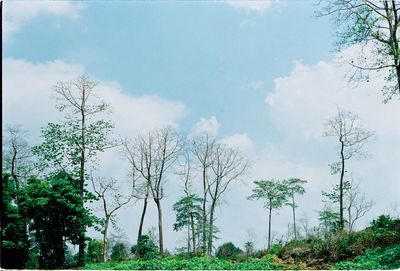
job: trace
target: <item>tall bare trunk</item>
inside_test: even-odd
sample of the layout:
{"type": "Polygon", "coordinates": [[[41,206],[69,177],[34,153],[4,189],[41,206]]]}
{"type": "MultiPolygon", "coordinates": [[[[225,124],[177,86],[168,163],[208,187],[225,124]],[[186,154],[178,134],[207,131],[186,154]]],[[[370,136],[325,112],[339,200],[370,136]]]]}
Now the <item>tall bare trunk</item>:
{"type": "Polygon", "coordinates": [[[195,230],[194,219],[192,214],[190,215],[191,223],[192,238],[192,242],[193,254],[196,254],[196,243],[195,230]]]}
{"type": "Polygon", "coordinates": [[[155,199],[155,202],[157,206],[158,214],[158,218],[159,236],[159,253],[161,257],[163,254],[164,249],[163,248],[163,236],[162,219],[162,211],[160,201],[159,199],[155,199]]]}
{"type": "Polygon", "coordinates": [[[106,216],[105,221],[103,237],[103,260],[104,262],[107,261],[108,255],[107,256],[108,246],[108,229],[110,217],[108,216],[106,216]]]}
{"type": "Polygon", "coordinates": [[[294,235],[296,241],[297,239],[297,234],[296,223],[295,208],[296,207],[295,204],[294,193],[292,193],[292,207],[293,217],[293,221],[294,235]]]}
{"type": "Polygon", "coordinates": [[[207,245],[206,247],[206,242],[207,238],[206,231],[207,218],[206,209],[207,191],[206,176],[206,170],[207,169],[203,168],[203,200],[202,205],[203,203],[202,210],[202,218],[203,222],[202,229],[202,245],[203,253],[206,253],[207,245]]]}
{"type": "Polygon", "coordinates": [[[268,249],[272,248],[271,247],[271,219],[272,209],[270,206],[269,211],[269,219],[268,234],[268,249]]]}
{"type": "Polygon", "coordinates": [[[340,217],[339,224],[340,230],[343,230],[344,226],[344,222],[343,205],[343,182],[345,170],[345,165],[344,148],[344,144],[342,140],[340,138],[341,145],[341,149],[340,153],[341,157],[341,172],[340,176],[339,193],[340,217]]]}
{"type": "Polygon", "coordinates": [[[139,240],[142,235],[142,233],[144,221],[145,216],[147,208],[148,199],[147,194],[144,200],[144,203],[142,212],[139,226],[137,241],[137,245],[139,242],[139,240]]]}
{"type": "MultiPolygon", "coordinates": [[[[81,206],[84,206],[84,192],[85,170],[85,137],[85,113],[82,108],[85,108],[85,102],[83,98],[81,109],[82,107],[81,114],[81,118],[82,116],[81,123],[81,153],[79,178],[80,186],[81,206]]],[[[79,239],[79,246],[78,265],[83,267],[84,261],[85,238],[85,229],[82,229],[82,231],[81,235],[79,239]]],[[[83,97],[85,97],[85,92],[83,92],[83,97]]]]}
{"type": "Polygon", "coordinates": [[[213,240],[213,230],[214,216],[215,206],[215,202],[213,202],[211,206],[210,213],[209,228],[208,245],[208,250],[207,252],[208,256],[212,256],[213,240]]]}

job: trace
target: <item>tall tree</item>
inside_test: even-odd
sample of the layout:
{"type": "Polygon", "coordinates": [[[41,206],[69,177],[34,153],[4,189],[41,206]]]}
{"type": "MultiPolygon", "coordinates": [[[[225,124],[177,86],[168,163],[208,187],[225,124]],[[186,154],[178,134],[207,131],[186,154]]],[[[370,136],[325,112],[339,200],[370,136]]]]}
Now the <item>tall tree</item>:
{"type": "MultiPolygon", "coordinates": [[[[47,127],[42,130],[43,143],[34,147],[34,151],[41,159],[42,165],[67,172],[78,179],[79,187],[79,192],[82,206],[84,205],[85,197],[85,181],[87,177],[88,163],[95,160],[96,154],[103,151],[112,145],[108,139],[109,134],[113,126],[111,122],[100,118],[102,114],[108,111],[109,105],[100,99],[96,93],[96,88],[97,83],[85,76],[81,76],[75,80],[66,82],[58,82],[55,87],[55,95],[57,102],[56,107],[61,112],[65,112],[65,120],[61,123],[49,123],[47,127]]],[[[79,264],[83,266],[84,254],[85,238],[83,229],[83,234],[80,239],[79,250],[79,264]]]]}
{"type": "Polygon", "coordinates": [[[93,189],[98,198],[101,200],[104,214],[103,233],[103,261],[107,261],[108,257],[107,253],[108,249],[108,230],[110,221],[112,221],[113,217],[118,210],[129,203],[133,197],[135,184],[133,179],[132,186],[132,191],[127,195],[121,194],[121,189],[118,185],[117,180],[112,178],[107,179],[105,178],[97,178],[96,182],[92,176],[91,180],[93,189]]]}
{"type": "Polygon", "coordinates": [[[369,71],[378,71],[387,70],[388,74],[385,79],[387,84],[383,89],[386,102],[395,94],[400,95],[400,63],[399,34],[400,16],[399,12],[400,6],[400,2],[393,0],[385,0],[381,1],[369,0],[329,0],[320,2],[323,3],[322,9],[318,14],[322,16],[325,15],[334,16],[336,22],[339,30],[337,34],[338,41],[337,42],[339,49],[345,46],[355,44],[360,45],[358,57],[350,59],[348,62],[355,68],[355,72],[354,76],[368,77],[369,71]],[[374,49],[369,53],[364,47],[369,45],[374,49]]]}
{"type": "MultiPolygon", "coordinates": [[[[212,153],[213,157],[211,166],[212,172],[212,177],[208,180],[208,190],[210,197],[210,210],[209,225],[211,230],[214,228],[215,212],[218,203],[219,203],[230,184],[234,181],[238,181],[245,174],[249,167],[249,162],[240,154],[239,150],[230,148],[220,144],[216,144],[212,153]]],[[[208,239],[208,255],[211,257],[213,245],[213,237],[211,233],[208,239]]]]}
{"type": "Polygon", "coordinates": [[[193,138],[192,143],[192,152],[198,165],[201,172],[202,190],[202,220],[201,227],[202,225],[201,234],[202,246],[201,246],[203,254],[207,252],[207,242],[208,238],[207,233],[208,216],[207,211],[207,201],[208,197],[209,189],[208,181],[210,168],[213,162],[214,157],[213,155],[214,149],[216,142],[215,138],[212,137],[207,134],[193,138]]]}
{"type": "Polygon", "coordinates": [[[264,208],[268,209],[269,214],[268,219],[268,249],[272,248],[271,247],[271,227],[272,211],[281,208],[285,203],[287,199],[287,191],[285,185],[281,181],[271,180],[261,180],[253,182],[257,186],[252,190],[253,194],[248,197],[248,199],[253,200],[257,200],[262,199],[264,202],[264,208]]]}
{"type": "Polygon", "coordinates": [[[292,208],[293,220],[293,227],[295,240],[297,240],[296,216],[296,215],[295,211],[298,206],[295,202],[295,195],[297,194],[302,195],[306,192],[303,186],[307,181],[301,179],[295,178],[290,178],[292,179],[284,180],[283,183],[286,187],[288,196],[291,200],[291,202],[287,202],[286,205],[290,206],[292,208]]]}
{"type": "Polygon", "coordinates": [[[374,133],[371,132],[365,129],[360,125],[358,116],[350,112],[339,109],[337,115],[326,122],[324,135],[334,137],[339,141],[339,153],[340,161],[331,164],[331,170],[332,174],[340,173],[339,186],[339,223],[340,229],[344,229],[344,200],[343,202],[344,194],[344,180],[346,169],[346,161],[354,157],[361,157],[365,156],[365,152],[363,149],[365,144],[372,139],[374,133]]]}
{"type": "Polygon", "coordinates": [[[157,208],[158,214],[159,243],[160,255],[163,255],[163,231],[162,214],[161,201],[164,196],[164,185],[166,180],[165,175],[168,170],[175,162],[181,153],[184,143],[182,137],[170,128],[163,128],[148,133],[147,136],[140,135],[131,142],[127,142],[125,145],[125,149],[132,155],[130,161],[135,169],[148,185],[146,189],[148,188],[157,208]]]}

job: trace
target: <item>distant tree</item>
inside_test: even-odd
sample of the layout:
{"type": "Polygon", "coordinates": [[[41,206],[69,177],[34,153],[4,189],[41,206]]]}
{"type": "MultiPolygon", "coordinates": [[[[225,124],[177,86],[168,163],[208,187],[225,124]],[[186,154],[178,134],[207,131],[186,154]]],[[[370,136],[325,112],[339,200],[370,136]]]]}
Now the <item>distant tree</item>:
{"type": "Polygon", "coordinates": [[[217,248],[216,253],[216,257],[226,259],[236,259],[238,255],[238,254],[242,253],[242,250],[234,245],[232,242],[227,242],[229,243],[225,243],[217,248]]]}
{"type": "Polygon", "coordinates": [[[285,203],[287,199],[287,194],[285,185],[282,182],[274,180],[262,180],[253,182],[257,186],[252,190],[253,194],[248,197],[248,199],[253,200],[257,200],[262,199],[264,202],[264,208],[268,209],[269,213],[268,236],[268,249],[272,248],[271,247],[271,223],[272,211],[281,208],[285,203]]]}
{"type": "Polygon", "coordinates": [[[66,242],[68,241],[72,244],[78,244],[84,228],[91,225],[92,219],[91,215],[81,204],[78,183],[66,173],[60,173],[45,180],[41,180],[33,177],[28,179],[28,183],[21,193],[21,209],[22,215],[31,221],[30,229],[34,232],[34,239],[37,244],[39,252],[39,269],[55,269],[65,267],[65,256],[66,242]]]}
{"type": "Polygon", "coordinates": [[[253,256],[254,252],[254,243],[251,241],[247,241],[244,246],[245,248],[245,253],[247,257],[249,257],[253,256]]]}
{"type": "Polygon", "coordinates": [[[295,210],[298,206],[295,202],[295,195],[297,194],[302,195],[306,192],[303,186],[307,181],[296,178],[290,178],[292,179],[284,180],[283,183],[286,187],[288,196],[291,200],[291,202],[287,202],[286,205],[290,206],[292,208],[293,218],[293,227],[295,240],[297,240],[296,216],[295,210]]]}
{"type": "Polygon", "coordinates": [[[335,211],[328,207],[324,207],[324,209],[323,210],[319,212],[319,220],[322,227],[323,227],[325,236],[333,232],[337,232],[340,228],[340,221],[339,212],[335,211]]]}
{"type": "MultiPolygon", "coordinates": [[[[56,107],[61,112],[65,112],[65,118],[64,122],[58,123],[49,123],[46,128],[42,129],[42,133],[43,143],[33,148],[34,153],[39,157],[42,168],[52,168],[56,171],[62,171],[67,172],[76,179],[79,184],[79,194],[81,198],[81,205],[84,206],[86,192],[85,187],[85,181],[87,178],[88,163],[94,160],[97,154],[114,145],[108,138],[113,126],[111,122],[98,117],[109,110],[109,105],[98,98],[95,89],[97,83],[85,76],[81,76],[73,81],[63,82],[58,82],[55,87],[55,97],[57,101],[56,107]]],[[[79,246],[79,265],[83,265],[84,256],[85,234],[85,229],[83,228],[79,246]]]]}
{"type": "Polygon", "coordinates": [[[184,143],[182,137],[170,128],[164,128],[149,132],[147,136],[140,135],[130,142],[126,141],[124,145],[126,153],[128,153],[129,161],[140,176],[147,183],[146,192],[148,188],[156,205],[158,213],[159,243],[160,255],[162,255],[164,250],[163,243],[163,227],[161,201],[164,196],[165,175],[167,171],[176,161],[182,150],[184,143]]]}
{"type": "Polygon", "coordinates": [[[122,207],[126,205],[130,202],[133,197],[135,183],[133,179],[131,186],[132,186],[132,190],[127,195],[121,194],[121,189],[118,185],[116,179],[110,178],[97,178],[95,182],[93,176],[91,179],[94,193],[101,200],[104,214],[104,220],[102,234],[103,232],[103,261],[107,261],[108,241],[108,230],[110,222],[113,218],[116,212],[122,207]]]}
{"type": "Polygon", "coordinates": [[[112,248],[111,256],[110,256],[112,261],[122,261],[128,259],[129,255],[128,250],[128,248],[126,244],[122,242],[116,242],[112,248]]]}
{"type": "Polygon", "coordinates": [[[87,248],[87,257],[89,262],[99,262],[103,261],[104,253],[103,254],[104,248],[104,244],[102,240],[97,240],[93,239],[89,241],[87,248]]]}
{"type": "Polygon", "coordinates": [[[345,174],[346,170],[345,165],[348,160],[354,157],[361,157],[365,156],[365,152],[363,149],[366,143],[370,141],[375,134],[365,129],[360,125],[358,116],[350,112],[339,109],[335,117],[328,120],[325,125],[325,129],[324,136],[335,137],[339,142],[339,151],[340,161],[336,162],[331,165],[331,173],[334,174],[340,173],[339,188],[339,223],[340,229],[344,229],[344,186],[343,188],[345,174]]]}
{"type": "Polygon", "coordinates": [[[356,44],[360,46],[358,57],[349,59],[348,62],[356,69],[352,79],[359,78],[368,78],[369,72],[376,71],[386,70],[390,73],[385,79],[387,84],[383,89],[386,101],[390,100],[394,94],[400,94],[400,53],[399,44],[400,38],[399,34],[400,16],[399,12],[400,6],[399,1],[391,0],[380,1],[368,0],[330,0],[326,1],[320,1],[323,5],[321,10],[317,15],[324,16],[335,16],[335,21],[338,27],[337,36],[337,44],[339,49],[345,46],[356,44]],[[370,45],[374,50],[369,54],[366,53],[365,46],[370,45]]]}
{"type": "MultiPolygon", "coordinates": [[[[249,168],[249,162],[240,154],[239,150],[233,149],[217,143],[214,147],[211,167],[213,175],[207,182],[210,199],[210,210],[209,225],[212,230],[214,227],[215,213],[216,207],[225,192],[231,183],[240,180],[249,168]]],[[[208,255],[212,256],[213,240],[212,235],[210,235],[208,239],[208,255]]]]}

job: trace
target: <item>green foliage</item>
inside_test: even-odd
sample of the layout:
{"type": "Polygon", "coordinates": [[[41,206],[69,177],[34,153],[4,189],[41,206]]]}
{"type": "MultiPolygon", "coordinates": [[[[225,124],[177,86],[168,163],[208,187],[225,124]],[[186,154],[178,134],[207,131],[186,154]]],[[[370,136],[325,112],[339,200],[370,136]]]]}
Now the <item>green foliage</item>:
{"type": "Polygon", "coordinates": [[[128,259],[129,255],[128,251],[128,247],[124,243],[120,242],[117,242],[112,248],[111,254],[110,257],[112,261],[122,261],[128,259]]]}
{"type": "Polygon", "coordinates": [[[243,253],[241,249],[237,247],[231,242],[227,242],[217,248],[216,253],[216,257],[224,259],[236,259],[238,255],[239,254],[243,253]]]}
{"type": "Polygon", "coordinates": [[[189,259],[184,259],[173,257],[165,257],[165,258],[149,260],[132,260],[124,262],[110,262],[94,264],[89,264],[84,267],[84,269],[97,270],[105,269],[118,270],[263,270],[286,269],[294,268],[294,266],[287,266],[280,263],[277,263],[273,257],[267,257],[260,259],[249,258],[242,262],[236,262],[224,259],[203,257],[196,257],[189,259]]]}
{"type": "Polygon", "coordinates": [[[137,257],[145,259],[153,259],[157,257],[158,253],[159,253],[158,248],[151,238],[147,235],[143,235],[139,237],[139,241],[137,245],[133,245],[131,248],[131,253],[136,255],[137,257]]]}
{"type": "Polygon", "coordinates": [[[256,200],[260,199],[264,199],[264,208],[269,209],[277,209],[283,206],[287,199],[287,188],[282,182],[274,180],[261,180],[259,181],[254,181],[254,184],[257,186],[252,190],[253,194],[247,198],[251,200],[256,199],[256,200]]]}
{"type": "Polygon", "coordinates": [[[373,269],[377,270],[382,269],[400,269],[400,244],[398,244],[393,246],[385,248],[381,248],[371,249],[367,251],[362,255],[357,257],[352,261],[347,261],[336,263],[332,268],[341,270],[345,269],[368,270],[373,269]]]}
{"type": "Polygon", "coordinates": [[[66,240],[73,244],[77,244],[83,229],[92,223],[92,217],[85,208],[82,207],[76,181],[63,172],[52,178],[47,180],[41,180],[34,177],[30,178],[27,185],[21,192],[20,205],[23,216],[31,220],[30,229],[35,232],[34,239],[37,244],[39,268],[60,268],[64,267],[65,261],[66,240]]]}
{"type": "Polygon", "coordinates": [[[101,262],[103,259],[103,248],[104,242],[101,240],[94,240],[94,239],[89,241],[87,249],[87,260],[90,262],[101,262]]]}
{"type": "Polygon", "coordinates": [[[173,209],[176,213],[176,223],[174,223],[173,227],[175,231],[181,230],[184,226],[191,225],[191,219],[198,221],[201,217],[202,206],[201,208],[202,199],[193,194],[183,197],[177,202],[173,205],[173,209]]]}
{"type": "Polygon", "coordinates": [[[26,230],[27,220],[21,215],[19,206],[17,204],[17,200],[19,193],[16,187],[16,181],[12,178],[10,174],[3,174],[2,179],[2,184],[1,221],[2,228],[1,233],[2,242],[1,245],[1,260],[3,268],[11,268],[20,269],[25,267],[25,264],[28,260],[28,256],[29,244],[26,230]]]}

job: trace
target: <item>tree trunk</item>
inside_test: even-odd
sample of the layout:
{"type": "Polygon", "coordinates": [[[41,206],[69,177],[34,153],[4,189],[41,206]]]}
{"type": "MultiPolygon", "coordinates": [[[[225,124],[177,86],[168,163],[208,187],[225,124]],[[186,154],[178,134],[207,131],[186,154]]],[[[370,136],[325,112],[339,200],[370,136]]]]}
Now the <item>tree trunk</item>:
{"type": "Polygon", "coordinates": [[[137,242],[137,244],[139,244],[139,240],[142,235],[143,226],[144,222],[145,214],[146,214],[148,198],[146,194],[145,200],[144,198],[144,203],[141,217],[140,222],[138,233],[137,242]]]}
{"type": "Polygon", "coordinates": [[[269,220],[268,235],[268,249],[272,248],[271,247],[271,219],[272,209],[270,206],[269,211],[269,220]]]}
{"type": "Polygon", "coordinates": [[[295,240],[297,240],[297,235],[296,222],[295,209],[296,205],[295,207],[294,193],[292,193],[292,206],[293,216],[293,220],[294,236],[295,240]]]}
{"type": "Polygon", "coordinates": [[[208,248],[207,252],[208,256],[212,256],[213,240],[213,228],[214,216],[215,206],[215,202],[213,202],[211,206],[210,213],[209,229],[208,244],[208,248]]]}
{"type": "Polygon", "coordinates": [[[158,214],[158,218],[159,236],[159,246],[160,256],[164,255],[163,254],[164,249],[163,248],[163,236],[162,219],[162,211],[160,201],[159,199],[154,199],[155,202],[157,206],[158,214]]]}
{"type": "Polygon", "coordinates": [[[108,232],[109,221],[110,217],[108,216],[106,216],[104,228],[103,239],[103,261],[106,262],[107,260],[108,240],[108,236],[107,238],[108,232]]]}
{"type": "MultiPolygon", "coordinates": [[[[85,166],[85,133],[85,114],[83,110],[83,109],[81,111],[82,120],[81,121],[81,150],[80,169],[79,176],[80,174],[79,183],[80,181],[81,205],[83,208],[84,204],[84,196],[85,166]]],[[[79,239],[79,248],[78,265],[83,267],[84,261],[85,238],[85,229],[82,229],[82,233],[79,239]]],[[[83,108],[85,108],[85,103],[83,99],[82,104],[82,108],[83,108]]],[[[85,97],[85,92],[83,92],[83,97],[85,97]]]]}
{"type": "Polygon", "coordinates": [[[344,148],[344,144],[342,140],[340,138],[341,145],[341,149],[340,153],[341,157],[341,171],[339,189],[339,199],[340,211],[339,226],[340,230],[343,230],[344,228],[344,223],[343,204],[343,182],[345,170],[345,165],[344,148]]]}
{"type": "Polygon", "coordinates": [[[189,257],[191,249],[190,247],[190,243],[191,245],[190,240],[190,226],[188,223],[187,228],[187,253],[189,257]]]}
{"type": "MultiPolygon", "coordinates": [[[[397,83],[398,93],[400,96],[400,64],[398,64],[397,63],[396,67],[397,83]]],[[[398,60],[397,60],[398,62],[400,61],[398,60]]]]}
{"type": "Polygon", "coordinates": [[[206,253],[206,242],[207,238],[206,231],[207,218],[206,211],[206,200],[207,196],[206,179],[206,170],[207,169],[203,168],[203,207],[202,212],[203,216],[202,218],[203,222],[202,229],[202,245],[203,253],[206,253]]]}
{"type": "Polygon", "coordinates": [[[196,252],[196,239],[195,235],[194,220],[192,213],[190,216],[191,222],[192,239],[192,243],[193,253],[195,256],[196,252]]]}

